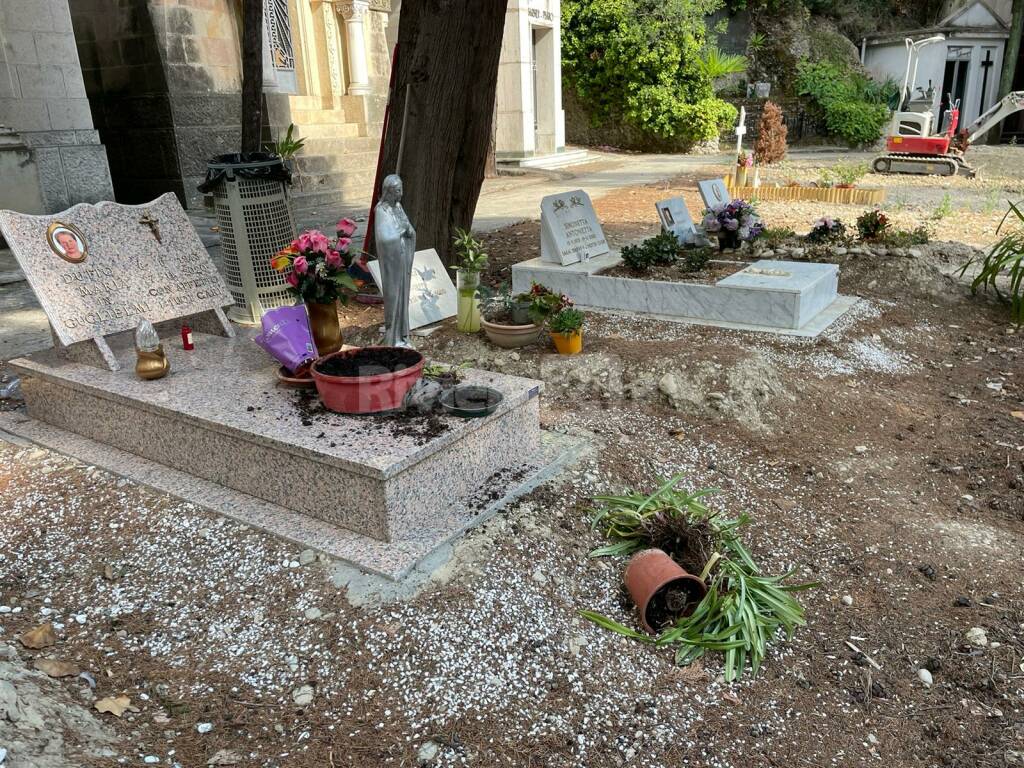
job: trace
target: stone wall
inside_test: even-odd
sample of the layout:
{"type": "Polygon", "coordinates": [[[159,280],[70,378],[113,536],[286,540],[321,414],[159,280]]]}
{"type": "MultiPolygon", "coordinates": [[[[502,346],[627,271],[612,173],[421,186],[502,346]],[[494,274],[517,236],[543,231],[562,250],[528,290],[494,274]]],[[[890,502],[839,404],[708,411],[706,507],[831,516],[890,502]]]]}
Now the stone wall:
{"type": "Polygon", "coordinates": [[[0,58],[0,123],[18,131],[37,168],[41,197],[45,212],[55,212],[80,202],[93,202],[114,197],[107,156],[94,125],[87,98],[67,0],[0,0],[0,42],[3,54],[0,58]]]}
{"type": "Polygon", "coordinates": [[[75,31],[85,73],[85,83],[101,135],[111,149],[111,164],[119,202],[145,202],[171,190],[186,204],[196,205],[200,197],[195,187],[204,176],[207,159],[214,154],[237,151],[240,139],[240,50],[239,21],[234,0],[80,0],[71,0],[75,31]]]}

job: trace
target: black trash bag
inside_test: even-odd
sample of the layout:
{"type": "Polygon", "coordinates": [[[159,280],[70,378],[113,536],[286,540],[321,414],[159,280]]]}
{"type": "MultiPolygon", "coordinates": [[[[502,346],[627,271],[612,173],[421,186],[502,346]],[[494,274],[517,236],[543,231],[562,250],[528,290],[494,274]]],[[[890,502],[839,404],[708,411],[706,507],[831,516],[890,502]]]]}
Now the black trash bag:
{"type": "Polygon", "coordinates": [[[236,178],[280,181],[290,184],[292,174],[279,155],[262,152],[234,153],[215,156],[208,161],[206,178],[196,189],[205,194],[213,191],[223,180],[236,178]]]}

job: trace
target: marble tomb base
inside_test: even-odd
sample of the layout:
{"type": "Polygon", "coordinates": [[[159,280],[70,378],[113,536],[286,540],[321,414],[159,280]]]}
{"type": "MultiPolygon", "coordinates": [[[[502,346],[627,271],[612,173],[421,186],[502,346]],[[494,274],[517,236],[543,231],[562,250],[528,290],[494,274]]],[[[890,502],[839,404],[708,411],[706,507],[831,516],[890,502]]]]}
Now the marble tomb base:
{"type": "Polygon", "coordinates": [[[508,499],[572,450],[565,440],[542,435],[539,423],[540,382],[478,370],[464,371],[464,380],[499,389],[506,397],[497,411],[486,418],[465,420],[443,415],[402,419],[387,415],[350,416],[323,411],[315,392],[280,388],[270,359],[246,336],[230,339],[196,333],[196,350],[185,352],[175,338],[163,339],[172,372],[164,379],[144,382],[135,377],[130,333],[109,339],[123,369],[116,372],[66,360],[54,349],[9,362],[21,378],[29,418],[4,415],[2,428],[95,464],[213,508],[390,578],[401,578],[417,561],[483,518],[500,501],[508,499]]]}
{"type": "Polygon", "coordinates": [[[815,336],[855,303],[857,299],[838,296],[838,266],[833,264],[763,260],[758,261],[712,285],[639,279],[598,274],[621,263],[619,255],[615,253],[563,267],[536,258],[512,266],[513,292],[528,291],[533,281],[570,296],[577,305],[587,308],[639,313],[660,318],[705,324],[808,336],[815,336]]]}

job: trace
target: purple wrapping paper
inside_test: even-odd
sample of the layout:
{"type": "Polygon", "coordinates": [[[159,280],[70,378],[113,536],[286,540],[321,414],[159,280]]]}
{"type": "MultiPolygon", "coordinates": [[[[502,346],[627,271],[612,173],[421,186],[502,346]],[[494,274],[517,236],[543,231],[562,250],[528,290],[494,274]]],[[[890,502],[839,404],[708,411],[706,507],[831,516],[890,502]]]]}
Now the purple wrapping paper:
{"type": "Polygon", "coordinates": [[[315,360],[318,356],[310,327],[307,309],[303,304],[269,310],[262,317],[262,332],[253,340],[292,373],[315,360]]]}

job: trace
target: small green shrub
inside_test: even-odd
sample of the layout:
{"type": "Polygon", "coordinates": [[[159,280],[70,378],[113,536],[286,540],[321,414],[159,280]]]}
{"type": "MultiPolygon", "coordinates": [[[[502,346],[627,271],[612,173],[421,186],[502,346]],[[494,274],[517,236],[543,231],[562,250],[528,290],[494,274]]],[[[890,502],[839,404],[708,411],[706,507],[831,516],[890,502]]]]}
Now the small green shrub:
{"type": "Polygon", "coordinates": [[[713,249],[709,247],[683,249],[680,266],[681,271],[688,273],[698,272],[705,268],[714,253],[713,249]]]}
{"type": "Polygon", "coordinates": [[[939,221],[952,215],[953,211],[952,195],[947,190],[944,194],[941,200],[932,213],[930,218],[935,221],[939,221]]]}
{"type": "Polygon", "coordinates": [[[884,245],[895,248],[907,248],[915,246],[927,244],[930,240],[931,233],[926,226],[922,225],[912,230],[898,229],[888,229],[883,232],[878,241],[884,245]]]}
{"type": "Polygon", "coordinates": [[[829,135],[843,140],[852,145],[871,143],[879,138],[889,117],[892,83],[876,83],[865,74],[839,63],[824,61],[802,61],[797,68],[797,90],[799,94],[810,97],[823,114],[827,131],[829,135]]]}
{"type": "Polygon", "coordinates": [[[889,109],[884,105],[855,102],[850,103],[834,102],[825,106],[825,125],[829,134],[843,140],[853,146],[873,143],[880,137],[889,118],[889,109]]]}
{"type": "Polygon", "coordinates": [[[759,239],[769,248],[774,249],[796,237],[796,233],[793,229],[786,227],[772,227],[764,229],[759,239]]]}
{"type": "Polygon", "coordinates": [[[621,252],[621,256],[626,266],[635,271],[640,272],[646,271],[657,265],[670,265],[675,263],[679,256],[680,247],[677,238],[671,233],[663,233],[648,239],[637,245],[629,245],[624,247],[621,252]]]}

